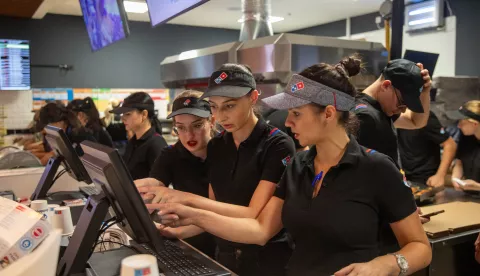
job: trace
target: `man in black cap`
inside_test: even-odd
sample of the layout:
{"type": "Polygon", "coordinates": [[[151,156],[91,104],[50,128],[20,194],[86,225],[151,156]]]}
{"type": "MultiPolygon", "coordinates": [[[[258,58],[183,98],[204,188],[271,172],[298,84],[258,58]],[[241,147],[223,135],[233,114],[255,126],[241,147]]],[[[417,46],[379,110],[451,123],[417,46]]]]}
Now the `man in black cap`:
{"type": "Polygon", "coordinates": [[[428,70],[424,69],[422,64],[416,64],[410,61],[403,59],[397,59],[389,62],[383,72],[379,79],[357,96],[354,111],[360,121],[360,127],[357,139],[360,144],[366,147],[371,148],[389,156],[398,164],[399,162],[398,149],[395,128],[410,129],[418,129],[424,127],[427,123],[430,106],[430,97],[431,81],[428,70]]]}

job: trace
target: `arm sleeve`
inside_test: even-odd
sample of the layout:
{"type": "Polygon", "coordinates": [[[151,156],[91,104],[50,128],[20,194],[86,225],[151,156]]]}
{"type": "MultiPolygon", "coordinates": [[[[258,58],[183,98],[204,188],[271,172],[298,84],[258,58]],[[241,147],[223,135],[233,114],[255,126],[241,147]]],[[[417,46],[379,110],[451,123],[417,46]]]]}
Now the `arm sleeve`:
{"type": "Polygon", "coordinates": [[[164,148],[161,152],[160,154],[155,161],[150,171],[150,177],[162,182],[163,183],[167,186],[171,183],[172,183],[172,169],[169,164],[172,164],[172,158],[173,158],[172,154],[171,149],[167,148],[164,148]]]}
{"type": "Polygon", "coordinates": [[[426,126],[424,127],[422,131],[427,138],[431,141],[436,144],[441,144],[446,141],[449,137],[449,136],[445,131],[443,127],[436,116],[431,114],[430,113],[429,119],[426,126]]]}
{"type": "Polygon", "coordinates": [[[275,140],[272,145],[268,148],[263,164],[263,169],[261,175],[261,180],[264,180],[276,183],[280,180],[287,164],[290,159],[294,157],[295,151],[295,147],[293,142],[291,138],[287,136],[281,136],[281,138],[275,140]]]}
{"type": "Polygon", "coordinates": [[[374,170],[377,174],[373,180],[376,184],[376,196],[379,207],[381,217],[390,223],[393,223],[401,220],[407,217],[416,211],[416,206],[411,189],[403,180],[403,176],[399,171],[392,160],[385,156],[377,158],[374,170]]]}

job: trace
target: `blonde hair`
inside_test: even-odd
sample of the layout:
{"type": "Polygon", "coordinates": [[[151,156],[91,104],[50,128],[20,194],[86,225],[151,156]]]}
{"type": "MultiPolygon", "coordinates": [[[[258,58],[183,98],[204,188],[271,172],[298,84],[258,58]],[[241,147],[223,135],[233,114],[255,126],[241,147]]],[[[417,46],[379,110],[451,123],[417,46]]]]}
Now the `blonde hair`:
{"type": "MultiPolygon", "coordinates": [[[[188,97],[195,98],[200,98],[202,95],[204,93],[196,90],[186,90],[182,92],[175,97],[174,101],[178,99],[179,98],[184,98],[188,97]]],[[[215,125],[212,128],[211,133],[210,133],[213,138],[217,133],[218,132],[215,125]]],[[[211,116],[208,118],[206,118],[207,120],[211,122],[212,117],[211,116]]],[[[175,123],[175,117],[172,118],[174,125],[175,123]]]]}
{"type": "MultiPolygon", "coordinates": [[[[471,100],[464,104],[464,108],[471,112],[480,116],[480,100],[471,100]]],[[[470,121],[480,123],[479,121],[472,119],[467,119],[470,121]]]]}

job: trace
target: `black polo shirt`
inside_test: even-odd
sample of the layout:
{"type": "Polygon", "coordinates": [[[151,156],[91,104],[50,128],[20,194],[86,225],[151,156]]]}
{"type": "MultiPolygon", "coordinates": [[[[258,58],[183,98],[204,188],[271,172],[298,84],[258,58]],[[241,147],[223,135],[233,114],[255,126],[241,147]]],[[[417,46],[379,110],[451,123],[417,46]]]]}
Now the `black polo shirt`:
{"type": "Polygon", "coordinates": [[[376,150],[392,158],[398,164],[398,148],[394,125],[393,124],[396,119],[398,119],[399,115],[395,115],[391,117],[387,116],[383,111],[378,101],[364,93],[360,93],[355,100],[355,107],[353,111],[360,121],[360,127],[358,132],[357,139],[360,145],[376,150]]]}
{"type": "Polygon", "coordinates": [[[462,161],[463,167],[463,175],[465,179],[470,179],[480,183],[480,141],[474,135],[470,136],[466,136],[462,134],[459,141],[456,158],[462,161]]]}
{"type": "Polygon", "coordinates": [[[184,147],[182,143],[179,140],[175,145],[169,146],[163,149],[156,160],[150,173],[150,177],[157,179],[166,185],[172,184],[175,189],[178,190],[195,194],[208,198],[208,191],[209,181],[207,175],[207,169],[206,162],[200,158],[195,156],[184,147]]]}
{"type": "MultiPolygon", "coordinates": [[[[207,156],[209,171],[208,175],[217,201],[244,206],[248,206],[255,191],[260,181],[263,180],[278,183],[284,171],[287,162],[294,155],[295,151],[294,143],[290,137],[276,128],[269,125],[262,119],[259,119],[250,136],[240,144],[238,150],[235,144],[231,133],[225,132],[218,136],[213,138],[208,145],[207,156]]],[[[217,243],[220,247],[227,246],[257,248],[262,248],[254,245],[245,245],[235,244],[218,238],[217,243]]]]}
{"type": "Polygon", "coordinates": [[[449,137],[445,130],[434,113],[430,112],[429,118],[427,124],[424,128],[412,130],[400,129],[397,130],[399,148],[402,167],[408,180],[425,184],[429,177],[435,175],[441,162],[441,144],[445,142],[449,137]]]}
{"type": "Polygon", "coordinates": [[[135,134],[128,142],[123,158],[131,175],[134,180],[141,179],[149,177],[149,173],[151,170],[156,159],[160,154],[161,150],[167,146],[167,143],[161,135],[155,132],[155,129],[152,127],[138,140],[135,134]]]}
{"type": "Polygon", "coordinates": [[[378,238],[381,221],[395,222],[404,219],[417,210],[410,188],[404,184],[403,177],[390,158],[373,150],[369,150],[359,145],[352,135],[345,152],[338,165],[330,169],[324,176],[322,186],[317,196],[312,199],[314,187],[311,185],[315,177],[314,160],[316,153],[315,146],[308,151],[297,153],[292,162],[288,165],[275,193],[276,197],[284,200],[282,215],[283,225],[292,236],[295,243],[295,249],[287,267],[287,275],[331,275],[337,271],[353,263],[367,262],[378,256],[379,252],[378,238]]]}

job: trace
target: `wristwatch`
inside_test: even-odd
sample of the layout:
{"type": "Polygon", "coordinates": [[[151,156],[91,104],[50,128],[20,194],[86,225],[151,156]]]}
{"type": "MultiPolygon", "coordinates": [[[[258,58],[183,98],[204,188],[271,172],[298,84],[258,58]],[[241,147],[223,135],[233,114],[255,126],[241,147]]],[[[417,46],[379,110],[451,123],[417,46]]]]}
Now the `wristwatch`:
{"type": "Polygon", "coordinates": [[[406,276],[409,268],[408,262],[404,256],[400,254],[396,253],[392,253],[389,255],[392,255],[396,258],[397,262],[398,267],[399,265],[400,271],[399,276],[406,276]]]}

